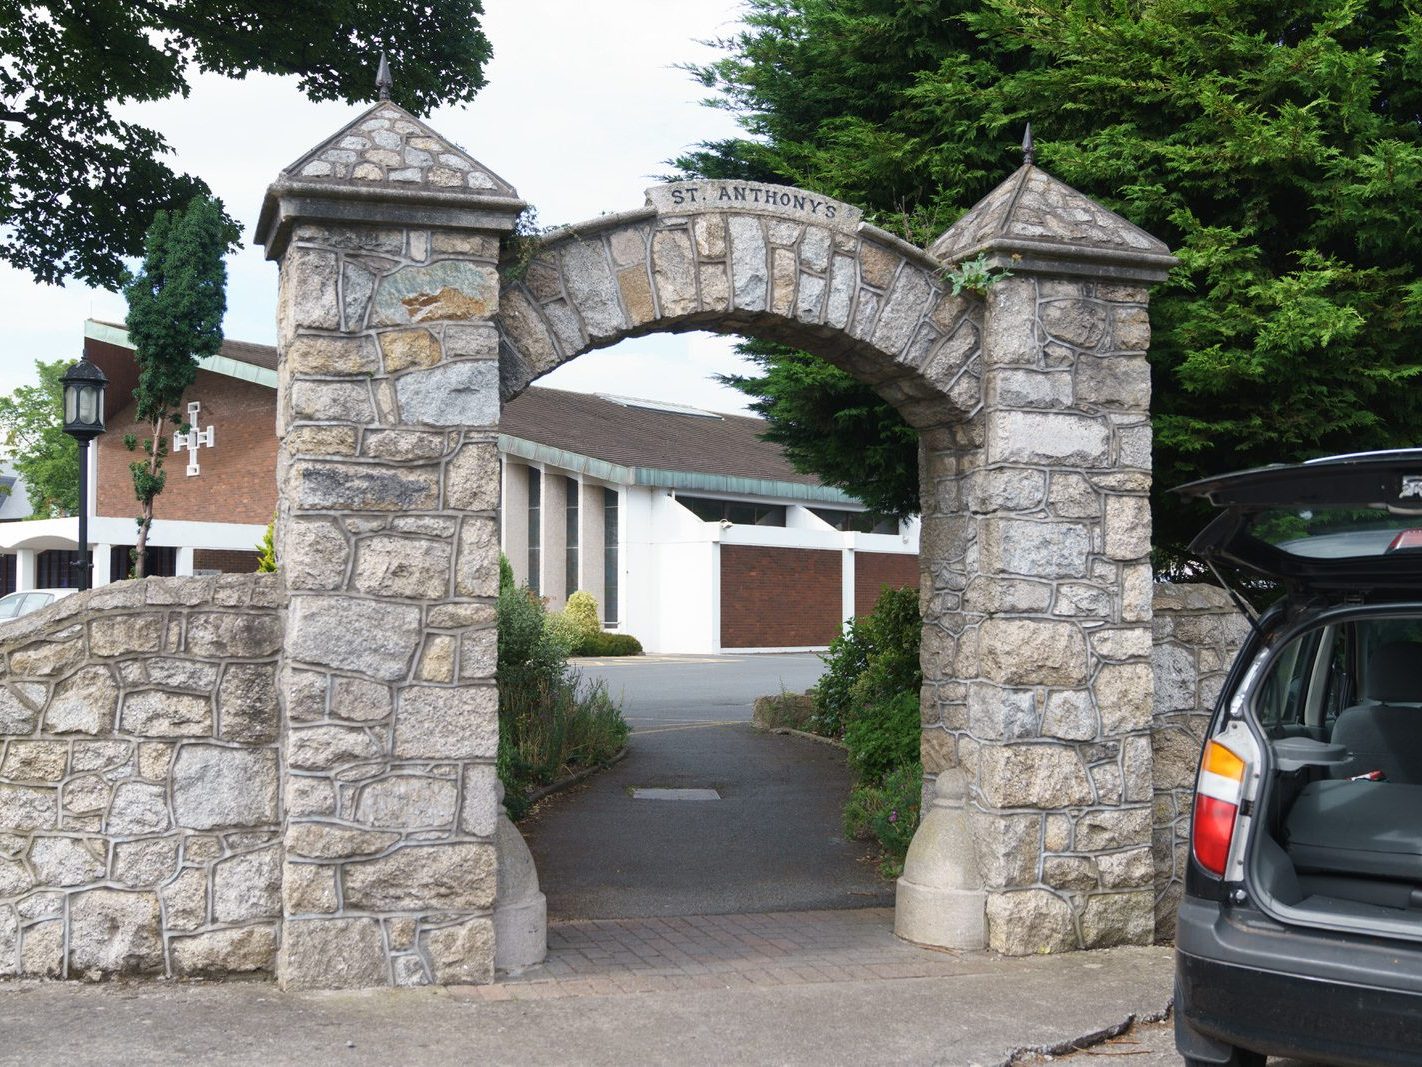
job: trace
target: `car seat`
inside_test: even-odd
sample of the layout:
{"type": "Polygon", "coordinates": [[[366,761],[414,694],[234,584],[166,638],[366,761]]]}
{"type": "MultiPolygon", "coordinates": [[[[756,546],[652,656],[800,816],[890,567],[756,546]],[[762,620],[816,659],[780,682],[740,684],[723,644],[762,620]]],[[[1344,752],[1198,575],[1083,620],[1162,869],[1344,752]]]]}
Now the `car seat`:
{"type": "Polygon", "coordinates": [[[1331,740],[1346,747],[1352,756],[1348,762],[1334,767],[1333,776],[1346,778],[1378,771],[1390,782],[1422,784],[1422,644],[1396,640],[1379,646],[1370,657],[1362,688],[1363,702],[1344,709],[1335,722],[1331,740]]]}

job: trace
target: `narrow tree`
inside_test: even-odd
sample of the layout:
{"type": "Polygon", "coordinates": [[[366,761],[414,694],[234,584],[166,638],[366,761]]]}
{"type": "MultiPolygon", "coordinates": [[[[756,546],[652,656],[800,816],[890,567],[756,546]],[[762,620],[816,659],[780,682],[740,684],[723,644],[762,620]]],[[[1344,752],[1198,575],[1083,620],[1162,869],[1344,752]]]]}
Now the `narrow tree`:
{"type": "Polygon", "coordinates": [[[63,432],[63,388],[60,380],[69,364],[62,360],[53,362],[36,361],[38,384],[18,387],[11,396],[0,397],[0,439],[11,454],[16,471],[23,478],[33,518],[52,518],[74,515],[79,505],[77,447],[75,440],[63,432]]]}
{"type": "MultiPolygon", "coordinates": [[[[198,358],[215,354],[221,346],[226,276],[223,253],[235,236],[215,200],[198,196],[183,211],[158,213],[147,233],[142,270],[125,288],[129,309],[126,321],[140,375],[134,392],[136,420],[150,431],[140,444],[146,458],[130,464],[140,514],[134,557],[134,577],[143,577],[147,541],[154,515],[154,500],[162,491],[167,477],[162,465],[169,451],[168,434],[189,429],[179,405],[195,378],[198,358]]],[[[132,452],[141,447],[136,435],[128,434],[124,442],[132,452]]]]}

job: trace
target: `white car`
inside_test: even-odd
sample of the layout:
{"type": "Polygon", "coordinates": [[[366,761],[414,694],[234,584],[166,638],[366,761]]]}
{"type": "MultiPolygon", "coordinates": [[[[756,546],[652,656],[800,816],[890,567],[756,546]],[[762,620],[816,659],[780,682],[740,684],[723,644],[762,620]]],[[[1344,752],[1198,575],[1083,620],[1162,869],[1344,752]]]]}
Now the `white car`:
{"type": "Polygon", "coordinates": [[[15,592],[0,598],[0,623],[31,613],[77,591],[73,589],[61,588],[51,588],[15,592]]]}

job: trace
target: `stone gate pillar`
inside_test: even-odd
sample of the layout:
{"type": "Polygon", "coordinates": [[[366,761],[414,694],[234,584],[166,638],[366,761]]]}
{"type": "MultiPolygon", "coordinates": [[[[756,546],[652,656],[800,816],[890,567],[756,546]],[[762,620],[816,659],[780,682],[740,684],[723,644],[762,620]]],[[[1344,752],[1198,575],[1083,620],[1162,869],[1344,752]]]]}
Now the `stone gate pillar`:
{"type": "Polygon", "coordinates": [[[335,987],[491,980],[495,875],[497,703],[494,599],[498,588],[496,433],[500,407],[496,331],[498,246],[524,206],[511,186],[388,100],[377,104],[281,174],[266,196],[256,237],[280,264],[277,555],[290,599],[280,685],[285,783],[284,923],[277,977],[285,987],[335,987]]]}
{"type": "Polygon", "coordinates": [[[1174,260],[1163,244],[1028,163],[940,238],[928,251],[950,265],[985,254],[994,267],[1012,272],[988,288],[984,314],[982,408],[971,424],[923,434],[924,512],[923,557],[937,562],[925,574],[925,769],[931,773],[960,765],[967,781],[971,827],[987,903],[990,947],[1012,954],[1152,941],[1151,780],[1151,644],[1149,342],[1146,283],[1162,280],[1174,260]]]}

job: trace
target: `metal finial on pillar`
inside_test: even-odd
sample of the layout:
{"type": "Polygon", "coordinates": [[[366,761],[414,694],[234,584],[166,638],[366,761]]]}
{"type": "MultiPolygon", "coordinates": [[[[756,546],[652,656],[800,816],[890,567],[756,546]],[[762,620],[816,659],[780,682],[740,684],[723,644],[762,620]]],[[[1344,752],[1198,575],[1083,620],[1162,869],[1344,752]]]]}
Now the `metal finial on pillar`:
{"type": "Polygon", "coordinates": [[[1033,165],[1035,161],[1035,150],[1032,133],[1032,129],[1030,121],[1026,126],[1022,143],[1022,147],[1024,160],[1024,164],[1029,165],[1033,165]]]}
{"type": "Polygon", "coordinates": [[[382,50],[376,81],[379,101],[390,101],[390,95],[393,85],[393,81],[386,53],[382,50]]]}

